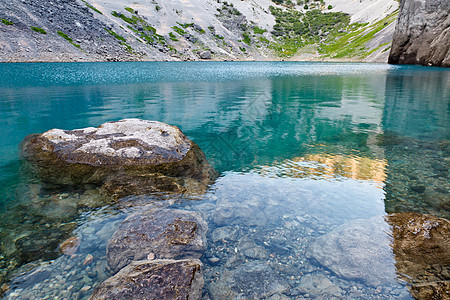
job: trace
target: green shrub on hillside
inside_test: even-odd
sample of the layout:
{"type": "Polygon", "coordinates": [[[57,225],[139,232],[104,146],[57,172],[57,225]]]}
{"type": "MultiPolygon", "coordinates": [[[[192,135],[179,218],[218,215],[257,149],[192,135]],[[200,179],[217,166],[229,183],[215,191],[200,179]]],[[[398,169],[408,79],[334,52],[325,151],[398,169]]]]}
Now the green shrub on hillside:
{"type": "Polygon", "coordinates": [[[42,34],[46,34],[47,32],[43,29],[38,27],[30,26],[32,30],[42,34]]]}
{"type": "Polygon", "coordinates": [[[283,9],[270,6],[269,8],[271,13],[275,18],[276,23],[273,27],[272,33],[275,37],[275,42],[271,44],[271,48],[281,56],[289,56],[295,54],[299,48],[307,44],[316,43],[324,39],[330,38],[344,28],[350,23],[350,15],[343,13],[338,13],[332,12],[324,13],[317,9],[308,11],[303,13],[293,9],[283,9]]]}
{"type": "Polygon", "coordinates": [[[174,32],[170,32],[169,35],[170,39],[173,41],[179,41],[173,33],[174,32]]]}
{"type": "Polygon", "coordinates": [[[106,29],[107,32],[118,40],[121,45],[125,46],[126,50],[130,53],[132,53],[132,47],[126,43],[126,39],[118,34],[112,30],[110,30],[106,29]]]}
{"type": "Polygon", "coordinates": [[[186,31],[185,31],[179,27],[177,26],[173,26],[172,29],[180,35],[182,35],[186,34],[186,31]]]}
{"type": "Polygon", "coordinates": [[[74,43],[72,39],[66,34],[61,31],[57,31],[57,34],[64,38],[65,39],[74,46],[80,49],[81,49],[81,46],[78,44],[74,43]]]}
{"type": "Polygon", "coordinates": [[[139,20],[140,19],[136,16],[133,16],[130,18],[121,13],[119,13],[116,11],[112,11],[111,15],[112,14],[115,17],[121,18],[124,21],[130,24],[137,24],[139,20]]]}
{"type": "Polygon", "coordinates": [[[251,43],[251,40],[248,34],[244,33],[243,34],[243,42],[247,44],[248,45],[252,44],[251,43]]]}
{"type": "Polygon", "coordinates": [[[13,22],[9,21],[5,19],[1,19],[1,22],[6,25],[13,25],[13,22]]]}
{"type": "Polygon", "coordinates": [[[104,14],[103,13],[93,6],[84,0],[81,0],[87,7],[91,9],[100,14],[104,14]]]}
{"type": "Polygon", "coordinates": [[[335,12],[323,13],[319,10],[314,10],[306,12],[303,22],[308,28],[308,32],[310,36],[316,35],[321,31],[323,32],[328,31],[332,31],[333,29],[337,29],[342,28],[346,26],[350,23],[350,17],[347,13],[335,12]]]}
{"type": "Polygon", "coordinates": [[[255,26],[253,29],[254,33],[257,34],[265,34],[263,33],[267,32],[267,30],[259,28],[260,27],[255,26]]]}
{"type": "Polygon", "coordinates": [[[186,29],[190,27],[193,27],[194,25],[194,23],[183,23],[185,24],[177,22],[177,24],[181,26],[182,28],[186,29]]]}

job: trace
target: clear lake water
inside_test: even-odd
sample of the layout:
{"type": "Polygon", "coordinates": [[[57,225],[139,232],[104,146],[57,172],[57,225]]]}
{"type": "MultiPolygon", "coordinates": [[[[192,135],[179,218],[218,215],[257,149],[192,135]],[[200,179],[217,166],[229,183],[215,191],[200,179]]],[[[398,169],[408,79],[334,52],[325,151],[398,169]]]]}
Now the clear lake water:
{"type": "MultiPolygon", "coordinates": [[[[133,212],[156,206],[198,211],[208,223],[207,249],[203,255],[205,285],[203,299],[239,298],[245,299],[411,299],[407,281],[396,270],[389,224],[376,221],[390,213],[417,212],[450,219],[449,175],[450,153],[450,70],[428,67],[354,63],[250,62],[141,62],[136,63],[72,63],[0,64],[0,281],[6,299],[88,299],[97,285],[112,275],[107,267],[105,250],[108,240],[125,217],[133,212]],[[67,130],[99,125],[124,118],[155,120],[177,126],[202,149],[208,160],[221,175],[203,196],[151,195],[133,205],[114,206],[101,203],[94,185],[81,189],[45,186],[26,169],[20,157],[19,145],[26,135],[58,128],[67,130]],[[321,253],[342,259],[327,266],[309,252],[312,244],[354,225],[367,224],[383,242],[379,250],[387,254],[369,269],[348,273],[346,246],[336,246],[333,253],[321,253]],[[81,243],[77,253],[71,256],[58,253],[58,244],[72,236],[80,237],[81,243]],[[247,280],[237,275],[246,267],[265,271],[249,273],[247,280]],[[221,283],[233,289],[227,296],[221,283]],[[93,263],[85,264],[86,255],[92,255],[93,263]],[[373,278],[388,278],[379,282],[373,278]]],[[[358,253],[364,253],[366,244],[362,243],[358,253]]]]}

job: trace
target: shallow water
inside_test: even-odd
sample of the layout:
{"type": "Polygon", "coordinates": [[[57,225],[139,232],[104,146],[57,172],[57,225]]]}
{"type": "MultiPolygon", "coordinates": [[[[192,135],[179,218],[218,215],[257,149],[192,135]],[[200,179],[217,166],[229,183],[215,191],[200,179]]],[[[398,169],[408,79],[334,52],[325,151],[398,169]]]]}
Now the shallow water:
{"type": "Polygon", "coordinates": [[[205,299],[223,299],[221,281],[234,287],[232,297],[262,298],[381,298],[410,298],[407,282],[395,270],[395,260],[390,247],[389,227],[386,222],[375,229],[385,242],[379,250],[387,255],[366,274],[388,274],[392,279],[380,283],[365,275],[352,276],[337,271],[346,266],[326,266],[310,254],[311,245],[358,220],[371,227],[375,219],[388,213],[416,211],[450,219],[448,168],[450,157],[450,72],[446,69],[376,64],[318,63],[150,63],[0,64],[0,143],[1,259],[0,264],[2,281],[12,278],[6,297],[11,299],[48,298],[86,299],[100,282],[111,275],[106,267],[105,248],[108,240],[122,220],[133,211],[146,209],[148,205],[200,211],[209,225],[208,248],[202,259],[205,265],[205,299]],[[99,198],[94,186],[81,190],[44,186],[30,174],[20,160],[18,145],[25,136],[54,128],[71,129],[93,126],[123,118],[138,118],[161,121],[180,127],[186,135],[198,144],[221,176],[205,195],[194,197],[152,195],[138,201],[139,205],[107,206],[99,198]],[[261,276],[249,275],[253,283],[250,288],[235,274],[248,264],[263,264],[269,268],[264,276],[281,283],[282,289],[268,288],[261,276]],[[58,244],[69,236],[80,236],[81,244],[76,256],[60,256],[57,251],[58,244]],[[82,264],[89,253],[95,258],[92,264],[82,264]]]}

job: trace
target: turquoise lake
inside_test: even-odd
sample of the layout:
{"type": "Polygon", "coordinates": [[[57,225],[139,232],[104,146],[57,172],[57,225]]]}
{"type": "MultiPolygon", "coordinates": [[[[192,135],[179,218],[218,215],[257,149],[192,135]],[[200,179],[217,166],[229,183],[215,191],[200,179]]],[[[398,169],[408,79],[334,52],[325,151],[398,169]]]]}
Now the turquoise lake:
{"type": "MultiPolygon", "coordinates": [[[[106,265],[105,251],[108,240],[125,217],[131,213],[152,206],[199,211],[208,224],[208,247],[203,256],[205,285],[203,299],[273,299],[330,299],[411,299],[409,275],[397,273],[388,214],[414,212],[450,219],[449,175],[450,149],[450,70],[428,67],[354,63],[248,62],[141,62],[137,63],[72,63],[0,64],[0,285],[6,282],[4,297],[8,299],[88,299],[97,285],[112,275],[106,265]],[[136,118],[159,121],[177,126],[202,149],[210,163],[221,175],[205,194],[192,197],[180,195],[149,195],[149,199],[136,201],[136,205],[109,205],[99,202],[95,187],[75,188],[45,186],[27,170],[20,158],[19,144],[27,135],[57,128],[69,130],[99,125],[124,118],[136,118]],[[387,254],[366,268],[356,260],[349,264],[348,249],[360,254],[367,250],[368,230],[383,242],[373,251],[387,254]],[[330,253],[311,254],[314,246],[338,233],[346,233],[345,228],[355,228],[353,237],[343,238],[330,253]],[[76,256],[59,255],[58,244],[72,236],[80,237],[81,243],[76,256]],[[250,273],[251,285],[236,275],[248,266],[265,271],[250,273]],[[345,244],[358,238],[358,228],[367,241],[351,246],[345,244]],[[89,253],[95,258],[91,265],[82,264],[89,253]]],[[[449,280],[446,265],[435,274],[439,280],[449,280]]]]}

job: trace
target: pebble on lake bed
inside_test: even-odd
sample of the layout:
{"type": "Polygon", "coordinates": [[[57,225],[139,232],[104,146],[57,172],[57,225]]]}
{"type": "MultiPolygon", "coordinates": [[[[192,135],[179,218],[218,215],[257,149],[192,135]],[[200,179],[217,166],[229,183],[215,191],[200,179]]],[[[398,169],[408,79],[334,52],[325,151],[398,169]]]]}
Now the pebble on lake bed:
{"type": "Polygon", "coordinates": [[[83,289],[82,287],[80,291],[82,292],[86,292],[91,289],[91,286],[84,286],[83,289]]]}
{"type": "Polygon", "coordinates": [[[71,237],[60,244],[59,248],[62,254],[69,255],[69,256],[75,254],[78,249],[80,245],[80,239],[77,237],[71,237]]]}
{"type": "Polygon", "coordinates": [[[94,257],[90,254],[88,254],[85,259],[83,263],[83,265],[88,265],[92,263],[94,259],[94,257]]]}

